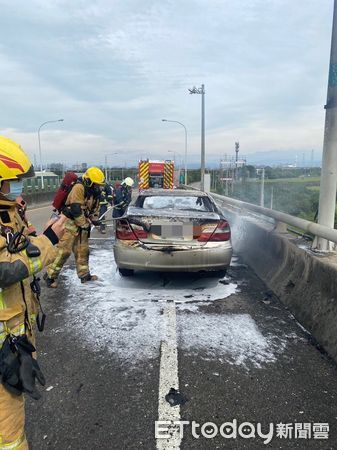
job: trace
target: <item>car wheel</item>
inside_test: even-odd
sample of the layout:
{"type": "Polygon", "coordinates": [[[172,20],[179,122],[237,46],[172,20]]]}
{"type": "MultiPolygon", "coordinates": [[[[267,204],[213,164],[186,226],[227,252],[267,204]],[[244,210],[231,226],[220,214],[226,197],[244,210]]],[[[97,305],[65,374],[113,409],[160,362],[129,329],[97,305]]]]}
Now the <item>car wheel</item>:
{"type": "Polygon", "coordinates": [[[134,274],[134,270],[131,269],[119,268],[119,272],[121,276],[127,277],[135,275],[134,274]]]}

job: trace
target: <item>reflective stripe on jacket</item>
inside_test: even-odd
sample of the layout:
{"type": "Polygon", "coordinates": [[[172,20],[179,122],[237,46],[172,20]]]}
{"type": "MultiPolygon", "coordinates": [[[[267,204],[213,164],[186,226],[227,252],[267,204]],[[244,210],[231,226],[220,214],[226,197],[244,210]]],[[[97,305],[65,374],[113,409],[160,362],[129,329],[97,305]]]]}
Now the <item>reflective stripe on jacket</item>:
{"type": "MultiPolygon", "coordinates": [[[[29,236],[30,242],[40,250],[40,256],[32,258],[28,256],[26,250],[13,254],[9,253],[7,249],[7,242],[5,236],[0,236],[0,334],[20,326],[24,323],[25,312],[27,306],[27,316],[30,323],[32,323],[37,311],[37,303],[35,297],[30,288],[30,276],[39,272],[41,268],[51,263],[56,255],[56,250],[48,238],[44,234],[36,237],[29,236]]],[[[0,225],[2,230],[10,229],[12,233],[20,231],[24,228],[24,234],[28,235],[28,229],[18,213],[16,203],[0,199],[0,225]]]]}
{"type": "Polygon", "coordinates": [[[13,450],[19,448],[24,441],[25,441],[26,437],[24,432],[21,436],[14,441],[6,443],[2,443],[0,439],[0,450],[13,450]]]}
{"type": "Polygon", "coordinates": [[[82,183],[76,183],[73,187],[69,194],[66,202],[66,206],[78,205],[80,209],[79,210],[78,216],[73,219],[68,219],[65,226],[70,231],[75,233],[78,232],[78,227],[84,227],[88,226],[88,222],[87,217],[88,217],[94,220],[99,220],[99,202],[92,194],[90,197],[86,197],[85,193],[85,189],[82,183]]]}

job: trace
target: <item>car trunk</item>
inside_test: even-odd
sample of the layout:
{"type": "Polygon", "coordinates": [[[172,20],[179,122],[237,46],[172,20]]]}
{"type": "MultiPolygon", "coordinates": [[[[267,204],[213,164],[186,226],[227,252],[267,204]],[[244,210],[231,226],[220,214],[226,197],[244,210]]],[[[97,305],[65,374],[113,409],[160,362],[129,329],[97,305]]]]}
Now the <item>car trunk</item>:
{"type": "Polygon", "coordinates": [[[217,213],[209,212],[202,212],[190,210],[177,211],[177,210],[172,211],[168,210],[160,211],[133,207],[129,208],[127,219],[132,230],[139,241],[149,246],[166,246],[170,247],[203,246],[208,242],[208,238],[214,233],[220,221],[220,217],[217,213]]]}

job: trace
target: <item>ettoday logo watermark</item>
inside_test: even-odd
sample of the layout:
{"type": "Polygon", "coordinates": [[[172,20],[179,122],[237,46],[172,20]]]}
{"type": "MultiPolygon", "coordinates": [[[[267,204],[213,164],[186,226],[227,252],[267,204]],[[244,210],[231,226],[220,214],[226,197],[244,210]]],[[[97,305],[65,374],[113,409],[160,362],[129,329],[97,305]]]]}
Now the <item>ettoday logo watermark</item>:
{"type": "Polygon", "coordinates": [[[224,439],[235,439],[239,438],[248,439],[261,439],[264,445],[269,444],[274,438],[283,439],[329,439],[329,423],[301,423],[297,422],[293,423],[270,423],[266,425],[259,423],[243,422],[239,424],[236,418],[231,421],[218,425],[213,422],[207,422],[200,424],[195,421],[155,421],[155,439],[169,439],[174,435],[178,435],[181,440],[184,436],[184,434],[188,428],[195,439],[202,437],[208,439],[212,439],[220,435],[224,439]]]}

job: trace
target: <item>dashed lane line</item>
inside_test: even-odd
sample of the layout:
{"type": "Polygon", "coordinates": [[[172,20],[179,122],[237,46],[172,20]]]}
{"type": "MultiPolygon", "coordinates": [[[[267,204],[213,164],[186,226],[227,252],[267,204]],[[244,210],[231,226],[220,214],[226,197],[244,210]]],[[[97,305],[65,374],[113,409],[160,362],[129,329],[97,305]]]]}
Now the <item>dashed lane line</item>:
{"type": "Polygon", "coordinates": [[[180,405],[172,406],[164,399],[171,387],[179,391],[178,364],[177,337],[176,318],[176,306],[174,301],[168,301],[165,305],[163,313],[165,334],[161,346],[160,372],[159,377],[158,417],[158,421],[170,422],[170,425],[167,425],[168,430],[165,434],[169,435],[169,438],[157,438],[157,450],[179,450],[181,441],[179,425],[174,425],[174,422],[180,420],[180,405]]]}

